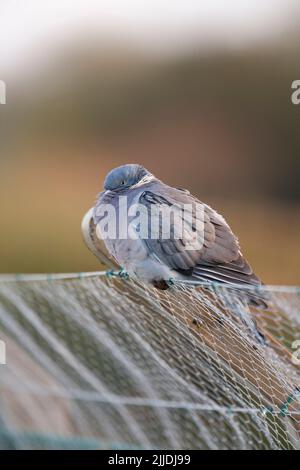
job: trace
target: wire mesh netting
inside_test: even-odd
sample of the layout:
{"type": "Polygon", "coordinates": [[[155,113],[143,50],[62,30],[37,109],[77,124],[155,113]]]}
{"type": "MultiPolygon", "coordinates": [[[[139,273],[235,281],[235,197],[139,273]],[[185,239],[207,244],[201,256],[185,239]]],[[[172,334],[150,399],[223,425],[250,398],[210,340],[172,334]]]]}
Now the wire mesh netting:
{"type": "Polygon", "coordinates": [[[134,448],[167,449],[291,449],[300,447],[300,429],[299,368],[296,349],[300,335],[300,297],[298,288],[280,287],[240,288],[217,285],[191,285],[178,283],[166,291],[159,291],[132,280],[126,280],[98,273],[93,275],[10,278],[2,277],[0,281],[0,339],[6,347],[6,364],[0,365],[0,448],[35,449],[77,448],[116,449],[134,448]],[[250,324],[254,324],[266,341],[258,341],[250,324]],[[254,297],[264,300],[264,309],[259,303],[249,301],[254,297]]]}

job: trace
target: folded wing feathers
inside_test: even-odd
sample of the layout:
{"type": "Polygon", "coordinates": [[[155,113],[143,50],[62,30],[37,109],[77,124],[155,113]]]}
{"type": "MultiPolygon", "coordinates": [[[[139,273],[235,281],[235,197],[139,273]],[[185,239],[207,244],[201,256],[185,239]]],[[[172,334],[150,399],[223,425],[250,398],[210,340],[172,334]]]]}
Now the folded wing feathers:
{"type": "Polygon", "coordinates": [[[188,193],[169,187],[164,187],[158,190],[158,194],[148,191],[142,194],[140,201],[149,208],[153,204],[177,204],[182,215],[183,211],[179,208],[181,204],[201,204],[204,210],[197,214],[200,220],[195,221],[195,215],[193,211],[191,224],[185,223],[182,239],[150,239],[145,241],[149,249],[158,258],[172,268],[181,272],[186,271],[193,278],[227,283],[260,284],[260,280],[256,276],[248,263],[241,254],[238,240],[223,217],[207,205],[203,204],[188,193]],[[196,244],[198,240],[196,231],[197,223],[202,222],[204,231],[203,244],[200,248],[196,244]],[[188,243],[190,249],[185,249],[188,243]]]}

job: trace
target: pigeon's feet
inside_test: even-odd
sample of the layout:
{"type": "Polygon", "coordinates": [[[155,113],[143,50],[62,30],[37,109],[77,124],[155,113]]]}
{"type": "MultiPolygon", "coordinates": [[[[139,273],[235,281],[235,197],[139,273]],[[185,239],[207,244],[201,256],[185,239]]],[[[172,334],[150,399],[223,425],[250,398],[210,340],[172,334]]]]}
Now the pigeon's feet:
{"type": "Polygon", "coordinates": [[[118,273],[118,276],[123,279],[127,279],[125,280],[129,279],[129,275],[127,271],[123,268],[122,267],[118,273]]]}
{"type": "Polygon", "coordinates": [[[110,270],[106,272],[106,275],[109,277],[119,277],[123,279],[129,279],[129,275],[125,269],[122,268],[118,271],[110,270]]]}

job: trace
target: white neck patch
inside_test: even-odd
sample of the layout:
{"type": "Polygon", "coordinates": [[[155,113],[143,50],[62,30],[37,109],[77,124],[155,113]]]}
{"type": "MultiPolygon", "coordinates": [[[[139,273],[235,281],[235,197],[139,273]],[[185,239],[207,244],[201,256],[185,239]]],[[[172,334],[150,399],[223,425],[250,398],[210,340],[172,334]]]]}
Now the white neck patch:
{"type": "Polygon", "coordinates": [[[152,174],[148,174],[144,176],[139,182],[132,186],[130,187],[133,189],[137,188],[154,180],[155,178],[152,174]]]}

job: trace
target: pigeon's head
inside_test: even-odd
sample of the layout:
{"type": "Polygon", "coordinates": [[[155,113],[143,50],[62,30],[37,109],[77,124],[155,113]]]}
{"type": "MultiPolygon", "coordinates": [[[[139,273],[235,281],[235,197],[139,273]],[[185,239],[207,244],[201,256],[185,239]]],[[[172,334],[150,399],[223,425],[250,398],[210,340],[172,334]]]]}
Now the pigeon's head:
{"type": "Polygon", "coordinates": [[[130,188],[139,184],[147,180],[147,181],[154,176],[142,166],[138,164],[127,164],[116,168],[110,171],[107,175],[104,182],[104,189],[112,191],[120,190],[130,188]]]}

